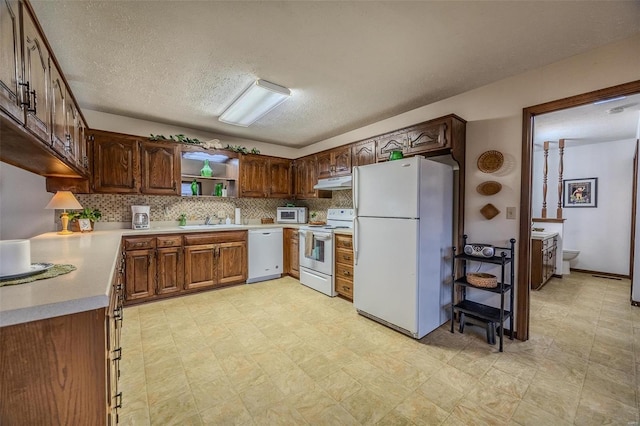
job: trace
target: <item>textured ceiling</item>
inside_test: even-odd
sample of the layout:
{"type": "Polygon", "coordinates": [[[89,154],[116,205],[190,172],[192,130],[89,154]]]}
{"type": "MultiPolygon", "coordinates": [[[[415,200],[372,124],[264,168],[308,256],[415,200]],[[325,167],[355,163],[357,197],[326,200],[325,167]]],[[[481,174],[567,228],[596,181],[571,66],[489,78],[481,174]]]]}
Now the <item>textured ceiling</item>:
{"type": "Polygon", "coordinates": [[[640,32],[640,1],[457,1],[391,2],[165,1],[30,1],[81,107],[100,111],[289,146],[304,146],[531,69],[536,68],[640,32]],[[240,128],[219,122],[216,117],[257,77],[291,88],[293,97],[249,128],[240,128]]]}

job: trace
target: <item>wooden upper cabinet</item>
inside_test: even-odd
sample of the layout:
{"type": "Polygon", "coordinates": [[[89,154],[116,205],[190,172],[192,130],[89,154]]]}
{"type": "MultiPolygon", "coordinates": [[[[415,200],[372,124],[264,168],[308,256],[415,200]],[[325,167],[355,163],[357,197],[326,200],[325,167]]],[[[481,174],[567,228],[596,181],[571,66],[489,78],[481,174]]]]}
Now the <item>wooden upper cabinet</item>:
{"type": "Polygon", "coordinates": [[[317,169],[317,178],[321,179],[339,176],[347,175],[351,173],[351,149],[350,145],[345,145],[316,155],[317,169]]]}
{"type": "Polygon", "coordinates": [[[387,160],[389,156],[392,151],[399,150],[406,154],[406,131],[400,131],[380,136],[377,140],[377,152],[376,156],[378,161],[387,160]]]}
{"type": "Polygon", "coordinates": [[[376,141],[373,139],[365,141],[356,143],[352,145],[351,150],[351,163],[353,167],[366,165],[368,164],[372,164],[376,162],[376,141]]]}
{"type": "Polygon", "coordinates": [[[275,198],[291,198],[292,189],[292,174],[291,161],[283,158],[265,156],[259,155],[248,154],[241,156],[239,170],[239,184],[240,188],[239,197],[245,197],[262,198],[266,197],[275,198]]]}
{"type": "Polygon", "coordinates": [[[247,154],[240,157],[239,174],[239,182],[240,190],[239,197],[266,197],[267,193],[267,189],[268,173],[267,174],[268,161],[267,157],[251,154],[247,154]]]}
{"type": "Polygon", "coordinates": [[[26,110],[25,126],[42,140],[50,142],[51,126],[51,107],[49,83],[49,71],[50,55],[44,37],[39,30],[28,7],[23,7],[23,52],[24,70],[23,83],[25,84],[23,100],[26,110]]]}
{"type": "Polygon", "coordinates": [[[0,3],[0,108],[8,114],[20,124],[24,124],[24,112],[21,104],[22,98],[21,94],[23,90],[20,84],[22,81],[22,65],[21,21],[20,16],[21,2],[17,0],[2,0],[0,3]]]}
{"type": "MultiPolygon", "coordinates": [[[[377,137],[377,161],[382,161],[387,160],[391,152],[396,150],[400,150],[406,155],[426,154],[426,156],[433,155],[438,155],[438,153],[449,153],[454,147],[454,139],[464,139],[464,121],[454,115],[450,115],[422,123],[387,134],[377,137]]],[[[459,149],[461,144],[457,143],[459,149]]]]}
{"type": "Polygon", "coordinates": [[[305,194],[306,173],[307,161],[304,159],[296,159],[293,164],[293,195],[296,199],[300,199],[304,198],[305,194]]]}
{"type": "Polygon", "coordinates": [[[410,154],[420,153],[436,149],[446,148],[450,146],[450,141],[446,138],[447,126],[447,122],[433,123],[429,123],[410,128],[407,133],[406,139],[407,141],[407,147],[406,152],[410,154]]]}
{"type": "Polygon", "coordinates": [[[270,158],[268,167],[269,175],[268,182],[269,180],[269,196],[272,198],[282,198],[284,199],[291,198],[292,194],[292,166],[290,160],[281,158],[270,158]]]}
{"type": "Polygon", "coordinates": [[[139,173],[139,141],[133,138],[106,132],[96,132],[92,135],[93,141],[93,188],[95,192],[110,193],[137,193],[140,184],[139,173]]]}
{"type": "Polygon", "coordinates": [[[294,165],[294,195],[296,199],[330,198],[332,194],[331,191],[318,191],[313,188],[318,183],[317,155],[313,155],[295,160],[294,165]]]}
{"type": "Polygon", "coordinates": [[[67,138],[67,116],[66,103],[67,93],[64,81],[61,74],[55,66],[52,66],[50,72],[51,78],[50,82],[51,92],[52,129],[51,136],[51,144],[53,149],[61,155],[73,160],[73,154],[70,142],[70,134],[67,138]]]}
{"type": "Polygon", "coordinates": [[[180,147],[176,144],[149,142],[143,142],[141,145],[141,181],[140,192],[147,194],[166,195],[180,195],[179,185],[180,179],[180,147]]]}

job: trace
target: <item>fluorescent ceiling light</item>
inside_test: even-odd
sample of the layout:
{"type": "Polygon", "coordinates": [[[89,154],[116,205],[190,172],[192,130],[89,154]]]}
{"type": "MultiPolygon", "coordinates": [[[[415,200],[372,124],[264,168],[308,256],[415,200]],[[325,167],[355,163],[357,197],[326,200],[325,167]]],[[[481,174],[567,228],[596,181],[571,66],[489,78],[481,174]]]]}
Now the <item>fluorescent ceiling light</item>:
{"type": "Polygon", "coordinates": [[[259,78],[233,102],[223,113],[219,118],[219,121],[238,126],[247,127],[259,119],[291,96],[290,89],[266,81],[259,78]]]}

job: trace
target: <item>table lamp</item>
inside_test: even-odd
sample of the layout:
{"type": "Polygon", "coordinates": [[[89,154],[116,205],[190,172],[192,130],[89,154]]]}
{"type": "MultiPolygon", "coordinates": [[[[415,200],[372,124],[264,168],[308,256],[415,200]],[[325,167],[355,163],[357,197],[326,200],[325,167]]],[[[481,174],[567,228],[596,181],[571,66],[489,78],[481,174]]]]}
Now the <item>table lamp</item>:
{"type": "Polygon", "coordinates": [[[57,233],[61,235],[68,235],[74,233],[67,229],[69,220],[68,214],[65,209],[82,209],[82,206],[70,191],[57,191],[45,208],[46,209],[62,209],[63,213],[61,214],[62,230],[57,233]]]}

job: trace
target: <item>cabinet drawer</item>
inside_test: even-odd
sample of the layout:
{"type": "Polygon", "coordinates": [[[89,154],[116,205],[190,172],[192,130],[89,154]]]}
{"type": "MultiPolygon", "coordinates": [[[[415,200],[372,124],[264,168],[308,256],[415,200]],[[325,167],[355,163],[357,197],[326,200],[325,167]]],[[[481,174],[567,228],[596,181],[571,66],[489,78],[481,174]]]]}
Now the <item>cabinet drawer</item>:
{"type": "Polygon", "coordinates": [[[124,241],[125,250],[135,250],[155,248],[156,246],[156,241],[155,237],[151,236],[152,237],[143,237],[125,238],[124,241]]]}
{"type": "Polygon", "coordinates": [[[336,248],[336,263],[348,265],[353,265],[354,260],[353,259],[353,253],[351,249],[340,248],[336,248]]]}
{"type": "Polygon", "coordinates": [[[184,244],[188,246],[194,245],[215,244],[226,242],[247,241],[247,231],[229,231],[227,232],[217,232],[198,234],[194,234],[184,235],[184,244]]]}
{"type": "Polygon", "coordinates": [[[344,248],[351,249],[352,247],[352,236],[348,235],[345,235],[335,234],[335,243],[337,248],[344,248]]]}
{"type": "Polygon", "coordinates": [[[351,281],[336,277],[335,280],[335,290],[340,294],[351,299],[353,298],[353,284],[351,281]]]}
{"type": "Polygon", "coordinates": [[[335,264],[336,268],[335,273],[336,279],[340,278],[353,281],[353,265],[335,264]]]}
{"type": "Polygon", "coordinates": [[[178,247],[182,245],[182,236],[180,235],[173,235],[169,236],[162,236],[157,237],[157,246],[158,248],[169,247],[178,247]]]}

